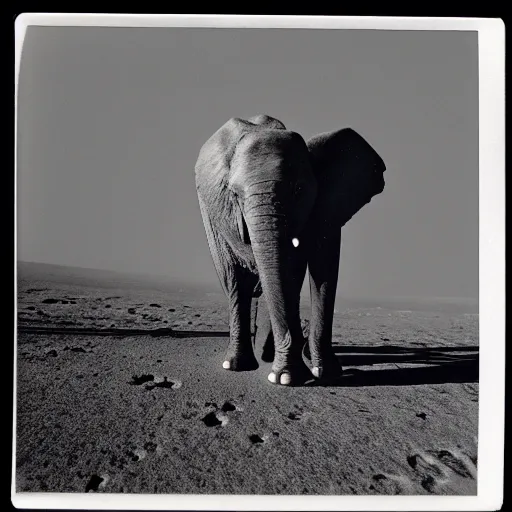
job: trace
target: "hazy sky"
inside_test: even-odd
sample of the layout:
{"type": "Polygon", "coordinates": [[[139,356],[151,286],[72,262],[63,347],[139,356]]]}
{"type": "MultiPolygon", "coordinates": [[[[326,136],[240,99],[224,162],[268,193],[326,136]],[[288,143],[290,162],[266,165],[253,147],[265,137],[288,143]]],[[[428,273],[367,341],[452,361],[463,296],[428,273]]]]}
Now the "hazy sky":
{"type": "Polygon", "coordinates": [[[346,296],[478,297],[478,85],[477,32],[263,29],[28,27],[22,53],[19,94],[18,211],[18,259],[23,260],[130,272],[153,273],[196,282],[217,282],[200,215],[194,183],[194,167],[200,147],[211,134],[230,117],[247,117],[261,113],[271,115],[305,137],[350,125],[376,149],[387,165],[385,190],[344,227],[339,293],[346,296]]]}

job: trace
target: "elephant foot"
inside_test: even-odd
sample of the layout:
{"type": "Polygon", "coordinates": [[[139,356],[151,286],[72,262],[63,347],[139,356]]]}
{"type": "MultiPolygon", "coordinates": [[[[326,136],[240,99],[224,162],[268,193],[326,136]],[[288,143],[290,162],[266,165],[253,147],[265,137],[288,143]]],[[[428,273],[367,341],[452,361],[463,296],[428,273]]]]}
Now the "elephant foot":
{"type": "Polygon", "coordinates": [[[311,362],[312,367],[311,372],[314,377],[320,381],[326,383],[335,381],[342,377],[343,371],[342,367],[332,349],[326,349],[324,348],[322,356],[312,357],[309,345],[305,344],[303,351],[303,355],[311,362]]]}
{"type": "Polygon", "coordinates": [[[253,353],[252,352],[248,354],[243,352],[234,354],[230,353],[227,354],[224,361],[222,365],[224,369],[234,371],[247,371],[254,370],[258,368],[258,363],[253,353]]]}
{"type": "Polygon", "coordinates": [[[287,386],[299,386],[304,385],[307,381],[312,380],[310,372],[305,364],[302,362],[278,368],[272,368],[272,372],[268,376],[268,380],[273,384],[287,386]]]}
{"type": "Polygon", "coordinates": [[[326,362],[319,363],[315,366],[312,367],[311,372],[315,378],[324,383],[328,383],[333,382],[341,378],[343,374],[343,370],[341,366],[336,359],[332,360],[329,360],[326,362]]]}

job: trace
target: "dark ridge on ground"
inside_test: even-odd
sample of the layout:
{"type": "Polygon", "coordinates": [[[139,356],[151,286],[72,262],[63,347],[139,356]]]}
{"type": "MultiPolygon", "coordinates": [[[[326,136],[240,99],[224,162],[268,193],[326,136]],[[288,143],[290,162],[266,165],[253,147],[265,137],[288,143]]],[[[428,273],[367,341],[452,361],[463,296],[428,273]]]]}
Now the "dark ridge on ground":
{"type": "Polygon", "coordinates": [[[22,333],[33,334],[53,335],[58,334],[73,334],[83,336],[119,336],[123,337],[132,336],[143,336],[162,337],[181,338],[204,337],[229,337],[229,331],[192,331],[174,330],[170,328],[144,329],[102,328],[91,328],[69,327],[64,328],[52,327],[38,327],[34,326],[20,325],[17,330],[22,333]]]}

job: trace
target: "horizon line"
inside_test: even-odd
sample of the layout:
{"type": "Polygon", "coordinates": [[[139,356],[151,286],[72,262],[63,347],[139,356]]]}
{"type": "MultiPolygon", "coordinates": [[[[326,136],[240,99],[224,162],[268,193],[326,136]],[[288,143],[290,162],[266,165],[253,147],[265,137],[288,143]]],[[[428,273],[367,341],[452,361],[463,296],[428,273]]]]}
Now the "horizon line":
{"type": "MultiPolygon", "coordinates": [[[[176,278],[165,274],[159,274],[144,272],[132,272],[93,267],[87,267],[35,261],[22,260],[18,259],[16,264],[31,264],[87,271],[107,272],[120,275],[127,277],[129,276],[145,278],[164,279],[168,281],[183,284],[192,284],[208,286],[219,286],[219,293],[223,293],[218,281],[196,281],[176,278]]],[[[375,301],[379,300],[398,301],[414,300],[417,301],[425,300],[450,301],[470,301],[479,303],[479,297],[436,296],[401,296],[397,295],[375,296],[354,295],[350,296],[346,296],[337,293],[336,297],[340,299],[351,300],[371,300],[375,301]]]]}

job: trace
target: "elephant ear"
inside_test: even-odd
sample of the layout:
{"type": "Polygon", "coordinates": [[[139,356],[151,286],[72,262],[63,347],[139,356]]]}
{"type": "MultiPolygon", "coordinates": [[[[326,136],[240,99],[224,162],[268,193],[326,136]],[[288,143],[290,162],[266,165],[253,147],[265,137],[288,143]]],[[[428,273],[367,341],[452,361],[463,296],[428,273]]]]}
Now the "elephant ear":
{"type": "Polygon", "coordinates": [[[320,134],[309,139],[307,143],[318,185],[318,198],[315,208],[315,213],[318,222],[330,224],[335,221],[341,228],[375,196],[381,193],[385,187],[384,174],[386,167],[382,159],[366,140],[351,128],[346,128],[320,134]]]}

